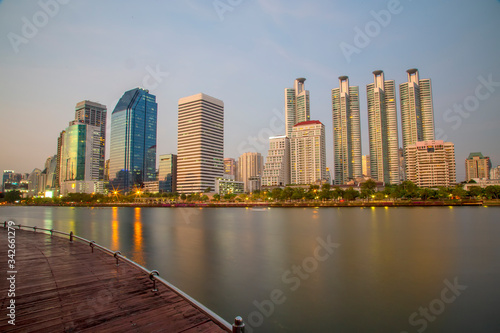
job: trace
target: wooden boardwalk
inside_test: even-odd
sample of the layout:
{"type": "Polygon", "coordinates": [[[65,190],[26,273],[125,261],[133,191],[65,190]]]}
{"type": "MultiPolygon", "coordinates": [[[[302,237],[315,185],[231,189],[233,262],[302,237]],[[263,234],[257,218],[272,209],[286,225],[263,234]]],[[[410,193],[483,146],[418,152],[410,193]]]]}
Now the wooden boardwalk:
{"type": "Polygon", "coordinates": [[[15,326],[8,324],[7,309],[10,299],[7,294],[9,289],[7,259],[7,229],[0,228],[0,313],[0,332],[187,332],[226,332],[207,316],[176,293],[162,284],[157,282],[158,292],[152,292],[152,282],[146,274],[137,268],[123,262],[117,267],[115,258],[97,249],[92,253],[89,246],[78,241],[70,243],[68,239],[27,230],[15,230],[16,252],[15,326]]]}

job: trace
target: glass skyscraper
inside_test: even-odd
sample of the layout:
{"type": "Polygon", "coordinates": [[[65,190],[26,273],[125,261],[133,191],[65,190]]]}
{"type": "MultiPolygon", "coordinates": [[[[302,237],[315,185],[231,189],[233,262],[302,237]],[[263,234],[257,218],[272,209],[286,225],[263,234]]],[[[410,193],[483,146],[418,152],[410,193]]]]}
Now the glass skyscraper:
{"type": "Polygon", "coordinates": [[[155,181],[156,177],[157,109],[156,97],[147,90],[140,88],[135,88],[124,93],[112,113],[111,120],[110,154],[109,177],[111,187],[124,193],[128,192],[135,187],[141,187],[145,181],[155,181]]]}

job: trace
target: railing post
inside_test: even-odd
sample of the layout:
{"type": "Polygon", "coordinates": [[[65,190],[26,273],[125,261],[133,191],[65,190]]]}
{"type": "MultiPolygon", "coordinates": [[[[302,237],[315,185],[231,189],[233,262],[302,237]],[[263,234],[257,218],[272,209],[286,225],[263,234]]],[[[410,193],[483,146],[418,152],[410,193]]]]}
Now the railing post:
{"type": "Polygon", "coordinates": [[[37,226],[35,226],[33,227],[35,234],[37,231],[37,226]]]}
{"type": "Polygon", "coordinates": [[[235,319],[233,326],[233,328],[232,332],[235,333],[244,333],[245,331],[245,324],[243,323],[243,319],[239,316],[238,315],[235,319]]]}
{"type": "Polygon", "coordinates": [[[89,244],[89,245],[91,248],[92,254],[94,251],[94,249],[95,241],[91,241],[89,244]]]}
{"type": "Polygon", "coordinates": [[[53,229],[50,230],[51,236],[52,238],[53,235],[53,229]]]}
{"type": "Polygon", "coordinates": [[[116,266],[119,266],[119,259],[118,255],[121,255],[121,252],[120,251],[116,251],[114,254],[114,256],[116,259],[116,266]]]}
{"type": "Polygon", "coordinates": [[[8,221],[4,221],[4,228],[6,228],[7,222],[8,221]]]}
{"type": "Polygon", "coordinates": [[[155,292],[159,291],[158,290],[156,287],[156,281],[155,276],[159,276],[159,272],[156,270],[154,270],[150,272],[149,277],[153,282],[153,287],[152,291],[155,292]]]}
{"type": "Polygon", "coordinates": [[[73,231],[70,231],[70,236],[69,234],[70,238],[70,242],[73,242],[73,231]]]}
{"type": "Polygon", "coordinates": [[[18,226],[19,230],[21,230],[21,226],[22,227],[20,223],[18,226]]]}

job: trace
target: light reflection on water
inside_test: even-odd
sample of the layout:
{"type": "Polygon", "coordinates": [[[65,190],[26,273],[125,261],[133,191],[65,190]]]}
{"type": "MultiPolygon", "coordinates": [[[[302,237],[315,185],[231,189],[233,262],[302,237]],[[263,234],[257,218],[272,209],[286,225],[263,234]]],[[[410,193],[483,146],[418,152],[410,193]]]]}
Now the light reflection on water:
{"type": "Polygon", "coordinates": [[[271,292],[276,289],[283,291],[286,301],[275,308],[274,312],[255,332],[285,332],[416,332],[416,327],[409,325],[408,318],[412,313],[440,296],[444,278],[452,281],[455,277],[469,288],[430,325],[426,332],[494,331],[499,324],[495,311],[500,305],[500,288],[496,287],[500,279],[500,224],[497,217],[500,209],[495,207],[380,208],[360,209],[355,208],[271,209],[262,211],[247,209],[126,208],[0,207],[0,218],[11,219],[24,225],[42,225],[66,232],[73,231],[80,236],[93,239],[98,243],[122,253],[149,269],[157,269],[162,277],[173,283],[229,321],[239,314],[246,318],[257,309],[255,304],[269,299],[271,292]],[[291,283],[284,281],[283,274],[299,267],[314,253],[319,238],[329,237],[341,246],[304,279],[297,290],[291,291],[291,283]]]}

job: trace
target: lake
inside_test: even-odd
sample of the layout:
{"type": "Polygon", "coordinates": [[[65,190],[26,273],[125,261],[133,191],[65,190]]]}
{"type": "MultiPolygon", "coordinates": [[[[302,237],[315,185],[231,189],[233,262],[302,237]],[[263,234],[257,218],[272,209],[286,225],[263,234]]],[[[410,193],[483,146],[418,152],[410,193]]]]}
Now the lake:
{"type": "Polygon", "coordinates": [[[13,220],[18,224],[35,226],[75,233],[123,254],[150,269],[157,269],[161,276],[230,322],[238,315],[242,316],[250,332],[496,332],[500,326],[500,232],[499,207],[299,208],[161,208],[15,207],[0,207],[0,221],[13,220]]]}

